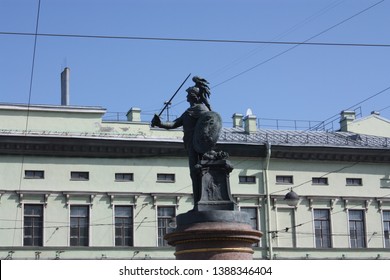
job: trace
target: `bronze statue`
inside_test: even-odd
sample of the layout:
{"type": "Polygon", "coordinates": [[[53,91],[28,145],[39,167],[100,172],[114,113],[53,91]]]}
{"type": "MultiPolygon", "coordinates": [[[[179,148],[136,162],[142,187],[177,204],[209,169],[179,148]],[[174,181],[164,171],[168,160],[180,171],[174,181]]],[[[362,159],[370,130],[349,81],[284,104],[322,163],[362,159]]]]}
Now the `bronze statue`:
{"type": "Polygon", "coordinates": [[[184,144],[188,154],[190,174],[192,182],[194,205],[194,209],[176,216],[176,229],[172,232],[165,235],[163,239],[168,240],[168,244],[176,247],[176,259],[227,259],[231,258],[244,259],[250,259],[252,255],[251,245],[260,240],[261,233],[251,230],[251,223],[249,215],[245,212],[241,212],[230,191],[229,174],[234,170],[226,152],[214,150],[222,128],[222,120],[219,114],[211,110],[208,100],[210,94],[208,83],[205,79],[196,76],[192,78],[196,85],[187,89],[187,100],[190,106],[181,116],[172,122],[162,122],[159,115],[155,115],[151,125],[167,129],[183,127],[184,137],[184,144]]]}
{"type": "Polygon", "coordinates": [[[171,122],[162,122],[159,116],[155,115],[152,121],[152,126],[168,129],[174,129],[179,127],[183,127],[184,136],[183,141],[188,154],[190,174],[192,181],[193,188],[194,202],[200,201],[200,187],[201,183],[198,174],[197,165],[206,153],[213,153],[212,148],[216,145],[222,125],[221,119],[217,113],[210,111],[204,103],[199,93],[199,88],[193,86],[187,89],[187,101],[189,102],[190,106],[180,117],[171,122]]]}

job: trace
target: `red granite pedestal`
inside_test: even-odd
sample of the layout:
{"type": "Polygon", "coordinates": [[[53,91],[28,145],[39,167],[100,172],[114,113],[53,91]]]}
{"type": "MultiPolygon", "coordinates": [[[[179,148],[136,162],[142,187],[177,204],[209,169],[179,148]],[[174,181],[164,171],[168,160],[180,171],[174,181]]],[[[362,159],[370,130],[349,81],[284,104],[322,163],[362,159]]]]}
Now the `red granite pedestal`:
{"type": "Polygon", "coordinates": [[[253,230],[249,224],[237,222],[225,222],[212,221],[210,222],[201,222],[180,226],[173,232],[166,235],[165,238],[171,246],[175,246],[175,255],[177,260],[249,260],[253,259],[253,250],[252,245],[259,242],[262,235],[261,231],[253,230]]]}

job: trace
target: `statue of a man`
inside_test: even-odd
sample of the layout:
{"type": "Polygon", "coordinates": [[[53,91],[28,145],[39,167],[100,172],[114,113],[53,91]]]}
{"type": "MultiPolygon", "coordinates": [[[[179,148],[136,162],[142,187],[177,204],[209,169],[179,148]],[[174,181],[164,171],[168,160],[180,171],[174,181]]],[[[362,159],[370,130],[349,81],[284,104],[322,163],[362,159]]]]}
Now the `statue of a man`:
{"type": "Polygon", "coordinates": [[[210,111],[202,101],[199,94],[199,88],[195,87],[190,87],[186,90],[187,92],[187,101],[189,102],[190,106],[180,117],[171,122],[161,122],[159,116],[155,115],[152,121],[152,126],[156,126],[161,128],[170,129],[174,129],[179,127],[183,127],[184,136],[183,141],[188,154],[190,174],[192,181],[194,199],[194,203],[200,200],[200,185],[201,183],[198,175],[197,174],[196,166],[204,154],[198,150],[195,146],[194,139],[196,131],[196,126],[198,121],[201,116],[210,111]]]}

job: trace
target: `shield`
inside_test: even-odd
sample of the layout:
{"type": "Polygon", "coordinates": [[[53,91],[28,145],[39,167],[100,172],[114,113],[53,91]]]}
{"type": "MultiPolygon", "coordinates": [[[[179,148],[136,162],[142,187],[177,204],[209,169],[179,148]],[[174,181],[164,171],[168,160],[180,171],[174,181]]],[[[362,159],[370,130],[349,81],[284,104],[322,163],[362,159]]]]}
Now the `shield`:
{"type": "Polygon", "coordinates": [[[196,124],[194,131],[193,144],[195,151],[202,154],[207,152],[214,148],[219,138],[220,133],[222,128],[222,120],[221,116],[217,113],[213,111],[209,111],[202,114],[199,118],[196,124]]]}

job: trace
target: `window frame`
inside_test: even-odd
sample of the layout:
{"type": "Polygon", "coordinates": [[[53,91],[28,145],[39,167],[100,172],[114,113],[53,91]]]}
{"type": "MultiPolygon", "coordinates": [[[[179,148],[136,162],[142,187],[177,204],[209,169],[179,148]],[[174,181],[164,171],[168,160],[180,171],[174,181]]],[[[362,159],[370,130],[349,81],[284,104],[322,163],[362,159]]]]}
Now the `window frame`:
{"type": "Polygon", "coordinates": [[[384,248],[390,248],[390,210],[382,210],[382,217],[384,242],[384,248]],[[389,215],[388,216],[386,219],[385,217],[385,213],[389,215]]]}
{"type": "Polygon", "coordinates": [[[90,245],[90,205],[70,205],[69,210],[70,219],[69,228],[69,246],[72,247],[89,247],[90,245]],[[76,215],[72,216],[72,207],[73,209],[78,208],[76,207],[86,209],[88,215],[84,216],[78,216],[76,215]],[[73,235],[72,236],[72,231],[73,227],[77,229],[77,236],[73,235]],[[76,220],[77,220],[77,225],[72,227],[72,223],[76,220]],[[82,229],[86,229],[86,233],[82,234],[80,234],[80,233],[82,229]],[[80,225],[81,220],[82,222],[84,218],[85,224],[85,225],[86,226],[80,225]],[[76,240],[76,244],[72,244],[72,239],[76,240]],[[81,242],[80,242],[83,237],[87,241],[81,242]]]}
{"type": "Polygon", "coordinates": [[[276,184],[281,185],[292,185],[294,184],[294,180],[293,175],[276,175],[275,180],[276,184]],[[281,179],[283,180],[280,180],[281,179]]]}
{"type": "Polygon", "coordinates": [[[239,175],[239,184],[256,184],[256,176],[239,175]]]}
{"type": "Polygon", "coordinates": [[[176,182],[176,177],[175,173],[157,173],[157,175],[156,182],[161,183],[172,183],[176,182]],[[168,178],[171,177],[173,178],[168,178]]]}
{"type": "Polygon", "coordinates": [[[114,208],[114,246],[117,247],[133,247],[134,245],[134,206],[130,205],[115,205],[114,208]],[[130,210],[130,214],[128,215],[123,215],[117,214],[117,209],[119,210],[121,208],[129,208],[130,210]],[[121,235],[117,235],[117,229],[120,228],[121,235]],[[126,242],[126,238],[128,239],[128,243],[126,242]],[[125,219],[126,220],[127,218],[128,222],[126,223],[125,219]],[[120,242],[116,242],[119,241],[120,239],[120,242]]]}
{"type": "Polygon", "coordinates": [[[328,186],[329,184],[329,182],[328,177],[312,177],[312,185],[319,186],[328,186]],[[323,181],[325,182],[320,182],[323,181]]]}
{"type": "Polygon", "coordinates": [[[363,179],[361,178],[352,177],[348,177],[347,179],[346,177],[346,186],[363,186],[363,179]]]}
{"type": "Polygon", "coordinates": [[[44,231],[44,209],[43,204],[24,204],[23,207],[23,246],[28,247],[42,247],[43,245],[44,235],[43,237],[44,231]],[[32,214],[26,214],[26,211],[28,207],[37,207],[41,208],[39,209],[41,213],[40,215],[32,214]],[[31,226],[29,226],[31,233],[27,238],[26,234],[27,228],[26,224],[29,219],[30,221],[31,226]],[[32,240],[31,244],[26,244],[27,239],[28,240],[32,240]],[[36,234],[38,230],[38,237],[36,237],[35,232],[36,234]],[[35,223],[38,222],[38,225],[35,223]]]}
{"type": "Polygon", "coordinates": [[[348,212],[348,218],[349,238],[350,248],[367,248],[367,237],[366,228],[365,215],[364,210],[359,209],[355,210],[349,209],[348,212]],[[357,213],[358,211],[361,215],[361,219],[352,219],[351,214],[352,213],[357,213]],[[362,235],[358,235],[358,231],[362,231],[362,235]],[[352,231],[356,231],[355,235],[354,233],[353,235],[352,231]],[[351,237],[356,236],[356,239],[351,237]]]}
{"type": "Polygon", "coordinates": [[[25,170],[24,175],[25,173],[24,179],[45,179],[45,173],[44,175],[45,171],[43,170],[25,170]],[[32,173],[33,174],[28,174],[28,173],[32,173]]]}
{"type": "Polygon", "coordinates": [[[70,174],[70,180],[73,181],[89,181],[90,177],[89,171],[71,171],[70,174]],[[73,176],[77,174],[80,176],[73,176]],[[84,175],[83,174],[87,176],[81,176],[79,175],[84,175]]]}
{"type": "Polygon", "coordinates": [[[115,182],[134,182],[134,173],[128,172],[119,172],[115,173],[115,182]],[[130,177],[127,180],[126,176],[130,177]],[[122,177],[123,178],[118,178],[118,177],[122,177]]]}
{"type": "Polygon", "coordinates": [[[313,218],[314,236],[315,248],[318,249],[329,248],[333,248],[332,241],[332,235],[331,218],[330,209],[326,209],[316,208],[314,209],[313,210],[313,218]],[[316,211],[326,211],[326,217],[316,217],[316,211]],[[316,234],[320,232],[320,235],[316,234]],[[317,226],[320,225],[319,227],[317,226]]]}
{"type": "Polygon", "coordinates": [[[169,245],[166,240],[164,240],[165,233],[166,234],[171,232],[175,229],[170,227],[169,228],[169,223],[172,219],[176,217],[176,207],[174,206],[170,206],[162,205],[156,207],[157,225],[157,247],[168,247],[169,245]],[[160,209],[165,209],[163,208],[168,209],[173,211],[173,215],[160,215],[160,209]]]}

